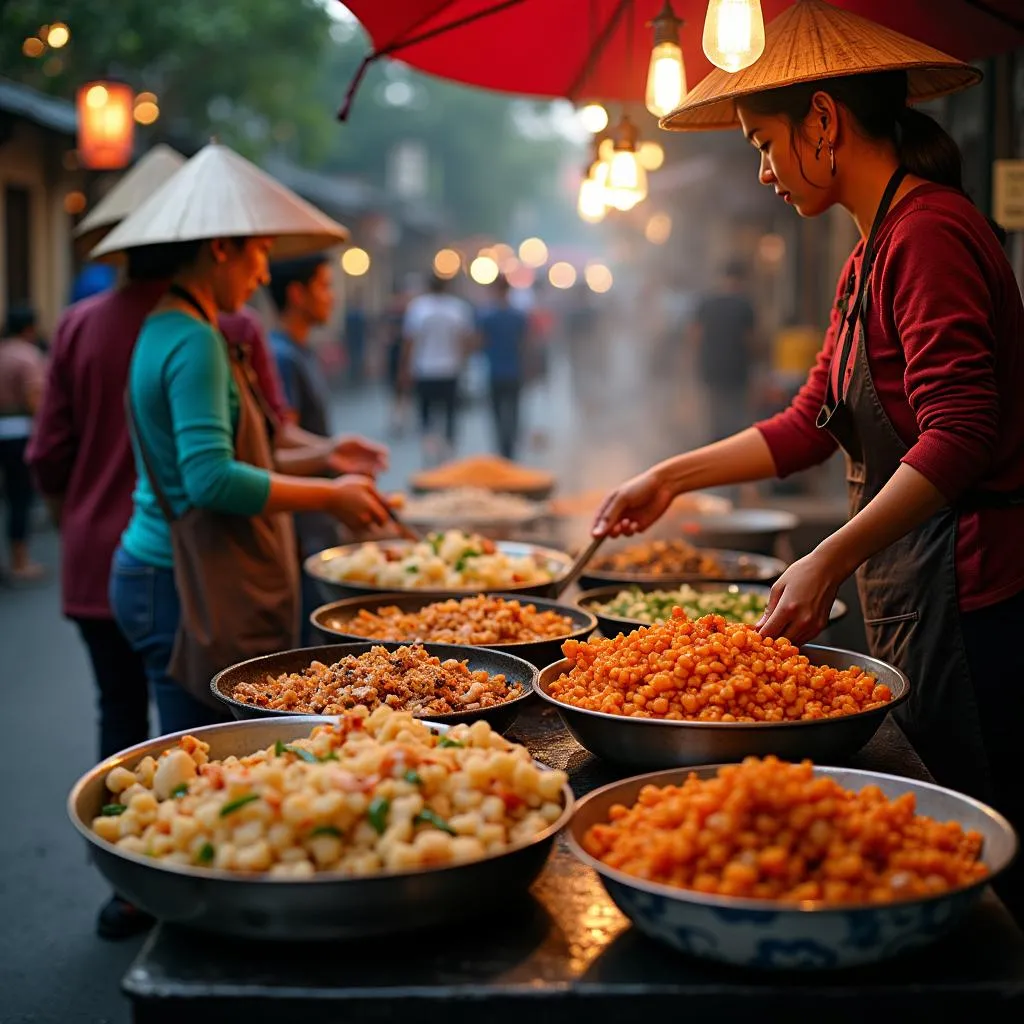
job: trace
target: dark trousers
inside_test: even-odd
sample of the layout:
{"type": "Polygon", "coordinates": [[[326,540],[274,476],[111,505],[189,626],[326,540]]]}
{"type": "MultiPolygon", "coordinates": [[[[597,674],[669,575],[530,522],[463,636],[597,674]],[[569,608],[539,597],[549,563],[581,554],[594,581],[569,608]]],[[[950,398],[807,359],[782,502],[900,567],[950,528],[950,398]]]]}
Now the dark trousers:
{"type": "Polygon", "coordinates": [[[458,398],[458,378],[436,378],[416,381],[416,393],[418,401],[421,430],[424,434],[430,431],[436,409],[443,415],[445,437],[450,447],[455,445],[458,398]]]}
{"type": "Polygon", "coordinates": [[[2,438],[0,442],[0,474],[3,478],[7,505],[6,533],[9,543],[24,542],[28,538],[29,515],[34,493],[30,472],[25,459],[25,452],[29,438],[2,438]]]}
{"type": "Polygon", "coordinates": [[[521,384],[517,381],[496,381],[491,381],[490,394],[498,448],[501,455],[508,459],[514,459],[519,433],[520,404],[521,384]]]}
{"type": "Polygon", "coordinates": [[[113,619],[74,617],[74,621],[89,653],[97,690],[99,719],[99,755],[101,760],[149,738],[149,687],[143,659],[132,648],[113,619]]]}
{"type": "Polygon", "coordinates": [[[115,554],[110,583],[110,603],[117,622],[131,646],[141,658],[156,701],[162,735],[232,720],[229,713],[215,710],[197,700],[169,674],[168,669],[181,616],[180,604],[172,569],[147,565],[119,548],[115,554]]]}
{"type": "MultiPolygon", "coordinates": [[[[1024,595],[1024,591],[1005,601],[961,616],[961,628],[993,784],[992,805],[1014,825],[1019,837],[1024,835],[1024,763],[1021,759],[1021,749],[1024,742],[1024,648],[1015,639],[1024,625],[1024,595]]],[[[1024,860],[1019,856],[995,887],[1019,923],[1024,927],[1024,860]]]]}

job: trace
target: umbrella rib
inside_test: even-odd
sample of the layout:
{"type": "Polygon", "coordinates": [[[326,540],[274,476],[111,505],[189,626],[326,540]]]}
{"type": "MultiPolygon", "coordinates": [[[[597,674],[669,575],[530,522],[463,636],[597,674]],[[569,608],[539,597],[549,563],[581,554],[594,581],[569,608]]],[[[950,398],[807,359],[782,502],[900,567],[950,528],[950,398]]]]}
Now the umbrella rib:
{"type": "Polygon", "coordinates": [[[992,18],[1019,31],[1024,31],[1024,19],[1018,18],[994,8],[992,5],[984,0],[964,0],[968,5],[978,10],[992,18]]]}
{"type": "Polygon", "coordinates": [[[434,28],[413,37],[394,42],[365,56],[351,81],[337,119],[343,123],[348,120],[355,97],[363,78],[371,65],[383,56],[388,56],[402,49],[410,47],[426,41],[517,5],[526,0],[502,0],[492,6],[465,16],[452,22],[434,28]]]}
{"type": "Polygon", "coordinates": [[[578,98],[578,93],[585,85],[608,44],[630,0],[620,0],[608,21],[591,47],[588,58],[580,72],[570,85],[566,95],[575,102],[578,98]]]}

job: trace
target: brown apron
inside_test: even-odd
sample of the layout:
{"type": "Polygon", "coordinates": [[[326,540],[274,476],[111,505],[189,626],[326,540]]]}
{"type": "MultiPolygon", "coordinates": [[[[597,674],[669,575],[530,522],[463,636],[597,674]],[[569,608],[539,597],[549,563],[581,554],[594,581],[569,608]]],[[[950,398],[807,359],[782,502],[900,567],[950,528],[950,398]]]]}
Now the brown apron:
{"type": "MultiPolygon", "coordinates": [[[[1019,503],[1020,496],[977,492],[940,511],[861,565],[856,576],[871,655],[900,667],[910,677],[911,698],[893,713],[939,784],[988,800],[992,799],[991,774],[961,629],[956,570],[956,539],[959,514],[972,507],[1019,503]]],[[[826,398],[818,418],[818,426],[829,431],[845,452],[851,517],[867,505],[892,477],[909,449],[886,415],[873,383],[867,355],[866,308],[878,229],[906,172],[901,168],[893,175],[881,203],[866,244],[855,299],[852,279],[845,292],[848,305],[836,351],[841,398],[835,395],[833,370],[830,366],[826,398]],[[854,368],[846,385],[851,354],[854,368]]]]}
{"type": "MultiPolygon", "coordinates": [[[[299,577],[292,517],[286,513],[262,513],[249,517],[193,507],[176,517],[155,474],[152,461],[128,408],[129,421],[158,504],[170,527],[176,586],[181,606],[181,616],[168,673],[196,698],[213,707],[221,707],[209,690],[212,676],[238,661],[297,647],[299,624],[299,577]]],[[[239,395],[239,416],[233,444],[236,460],[272,471],[272,450],[253,375],[243,350],[230,351],[231,370],[239,395]]]]}

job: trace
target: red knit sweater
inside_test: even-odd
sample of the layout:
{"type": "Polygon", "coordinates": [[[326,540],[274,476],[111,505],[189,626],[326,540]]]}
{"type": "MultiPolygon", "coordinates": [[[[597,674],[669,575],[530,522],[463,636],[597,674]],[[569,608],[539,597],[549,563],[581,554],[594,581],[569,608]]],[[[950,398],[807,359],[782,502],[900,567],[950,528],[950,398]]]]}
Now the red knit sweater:
{"type": "MultiPolygon", "coordinates": [[[[869,287],[866,335],[867,357],[874,385],[886,414],[909,449],[903,461],[923,474],[953,503],[968,490],[1007,491],[1024,489],[1024,308],[1014,273],[991,227],[968,199],[954,190],[931,184],[914,189],[891,209],[878,232],[876,264],[869,287]]],[[[1024,507],[963,512],[958,520],[957,563],[959,603],[963,611],[976,610],[1008,598],[1024,588],[1024,507]]],[[[834,307],[824,346],[802,389],[787,410],[757,425],[769,445],[779,474],[785,476],[823,461],[837,449],[831,435],[815,426],[836,344],[841,315],[834,307]]],[[[836,297],[838,303],[852,269],[859,274],[863,241],[855,249],[841,274],[836,297]]]]}

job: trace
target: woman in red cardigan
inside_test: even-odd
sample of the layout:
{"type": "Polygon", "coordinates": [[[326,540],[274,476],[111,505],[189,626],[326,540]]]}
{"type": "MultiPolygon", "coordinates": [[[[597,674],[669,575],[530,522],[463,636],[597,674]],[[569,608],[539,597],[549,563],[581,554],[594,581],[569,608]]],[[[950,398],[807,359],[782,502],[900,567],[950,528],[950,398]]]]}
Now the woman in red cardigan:
{"type": "MultiPolygon", "coordinates": [[[[786,411],[720,442],[670,459],[620,486],[606,498],[595,523],[594,534],[626,535],[649,528],[681,492],[804,471],[842,449],[848,465],[851,519],[786,571],[776,584],[758,630],[801,644],[823,629],[839,584],[856,572],[871,653],[902,668],[911,679],[912,696],[897,716],[938,783],[985,798],[1024,829],[1024,772],[1017,751],[1024,734],[1024,648],[1017,636],[1024,618],[1024,306],[998,232],[962,191],[958,147],[936,122],[906,104],[976,82],[979,72],[921,44],[812,0],[805,0],[768,27],[765,55],[746,73],[713,72],[662,125],[678,129],[740,126],[760,157],[760,181],[803,216],[812,218],[839,204],[852,216],[862,236],[840,277],[825,343],[805,385],[786,411]],[[854,43],[844,52],[815,45],[825,26],[847,38],[878,36],[888,54],[900,46],[906,60],[872,68],[861,55],[872,50],[854,43]],[[804,72],[794,84],[787,78],[798,54],[804,72]]],[[[1005,893],[1021,912],[1021,886],[1018,873],[1005,893]]]]}

